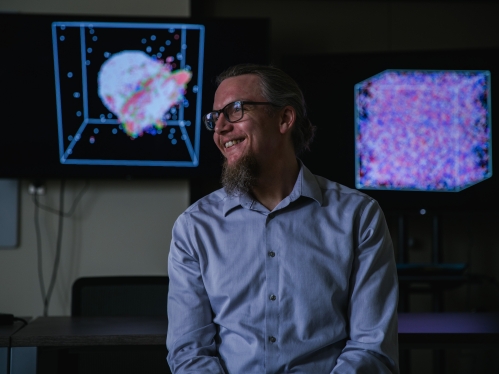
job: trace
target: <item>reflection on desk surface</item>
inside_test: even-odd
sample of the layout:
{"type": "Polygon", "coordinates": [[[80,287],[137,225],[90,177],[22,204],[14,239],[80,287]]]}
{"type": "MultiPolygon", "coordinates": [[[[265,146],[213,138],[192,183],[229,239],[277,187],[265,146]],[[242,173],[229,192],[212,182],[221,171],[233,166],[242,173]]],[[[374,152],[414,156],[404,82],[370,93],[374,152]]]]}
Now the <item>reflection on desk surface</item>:
{"type": "Polygon", "coordinates": [[[11,345],[15,347],[42,346],[60,346],[115,345],[165,345],[168,318],[164,317],[38,317],[27,326],[12,336],[11,345]]]}

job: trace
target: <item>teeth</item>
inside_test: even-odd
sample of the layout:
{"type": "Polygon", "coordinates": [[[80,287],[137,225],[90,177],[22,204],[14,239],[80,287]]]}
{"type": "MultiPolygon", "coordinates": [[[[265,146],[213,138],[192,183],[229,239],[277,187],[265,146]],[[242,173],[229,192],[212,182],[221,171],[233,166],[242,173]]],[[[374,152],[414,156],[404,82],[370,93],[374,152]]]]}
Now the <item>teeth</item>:
{"type": "Polygon", "coordinates": [[[225,144],[225,148],[229,148],[241,142],[241,140],[234,140],[232,141],[226,142],[225,144]]]}

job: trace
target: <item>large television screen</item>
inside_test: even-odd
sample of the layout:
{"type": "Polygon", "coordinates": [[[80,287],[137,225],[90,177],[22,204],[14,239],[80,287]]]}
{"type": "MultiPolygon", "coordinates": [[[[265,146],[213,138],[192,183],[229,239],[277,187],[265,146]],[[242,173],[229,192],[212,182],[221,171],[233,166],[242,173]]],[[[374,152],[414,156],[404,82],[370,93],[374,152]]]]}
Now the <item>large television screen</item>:
{"type": "Polygon", "coordinates": [[[221,158],[210,133],[202,127],[201,114],[211,110],[215,88],[214,78],[227,67],[237,63],[268,63],[268,20],[214,19],[207,20],[125,17],[0,14],[0,22],[3,36],[0,40],[2,82],[7,93],[2,101],[2,117],[3,135],[0,140],[0,177],[50,178],[55,177],[115,177],[119,178],[152,177],[168,178],[191,177],[213,177],[220,173],[221,158]]]}
{"type": "Polygon", "coordinates": [[[356,189],[458,192],[492,176],[491,140],[491,122],[490,71],[464,71],[386,70],[355,85],[355,171],[356,189]]]}
{"type": "Polygon", "coordinates": [[[493,114],[497,105],[493,98],[495,78],[499,73],[499,55],[497,50],[450,50],[446,51],[426,51],[293,56],[285,58],[284,69],[296,79],[304,92],[310,118],[317,127],[317,135],[311,146],[311,151],[302,155],[303,161],[313,172],[350,187],[359,189],[378,200],[384,210],[396,212],[487,210],[499,210],[499,175],[493,168],[493,114]],[[304,69],[301,61],[313,61],[313,69],[304,69]]]}

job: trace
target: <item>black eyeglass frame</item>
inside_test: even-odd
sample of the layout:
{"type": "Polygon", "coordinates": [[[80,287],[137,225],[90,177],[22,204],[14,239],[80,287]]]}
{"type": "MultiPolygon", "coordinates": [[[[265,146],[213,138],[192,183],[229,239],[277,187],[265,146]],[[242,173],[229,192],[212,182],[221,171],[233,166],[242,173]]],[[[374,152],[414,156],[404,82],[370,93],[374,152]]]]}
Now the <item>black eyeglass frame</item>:
{"type": "Polygon", "coordinates": [[[243,101],[240,100],[229,103],[221,109],[212,111],[208,113],[203,116],[203,122],[206,128],[210,131],[215,131],[216,122],[222,112],[229,123],[234,123],[239,121],[243,118],[244,114],[244,104],[253,105],[271,105],[275,107],[280,107],[274,103],[268,102],[263,102],[243,101]],[[237,103],[241,104],[240,105],[241,111],[241,117],[236,120],[229,120],[229,116],[226,112],[226,109],[230,106],[237,103]],[[216,119],[210,119],[207,117],[211,115],[212,118],[216,115],[216,119]],[[210,124],[211,122],[213,125],[212,127],[210,124]]]}

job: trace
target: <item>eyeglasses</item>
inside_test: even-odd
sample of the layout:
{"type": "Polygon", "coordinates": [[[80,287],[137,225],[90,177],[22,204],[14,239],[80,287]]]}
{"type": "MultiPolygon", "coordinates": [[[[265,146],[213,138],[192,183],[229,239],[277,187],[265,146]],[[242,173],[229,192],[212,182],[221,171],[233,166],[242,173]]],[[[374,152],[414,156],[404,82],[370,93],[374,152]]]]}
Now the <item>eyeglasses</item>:
{"type": "Polygon", "coordinates": [[[228,122],[233,123],[238,121],[242,119],[244,114],[244,105],[267,105],[278,106],[274,104],[269,102],[236,101],[226,105],[225,107],[219,110],[213,111],[208,113],[203,116],[203,121],[207,129],[214,132],[217,120],[222,112],[228,122]]]}

